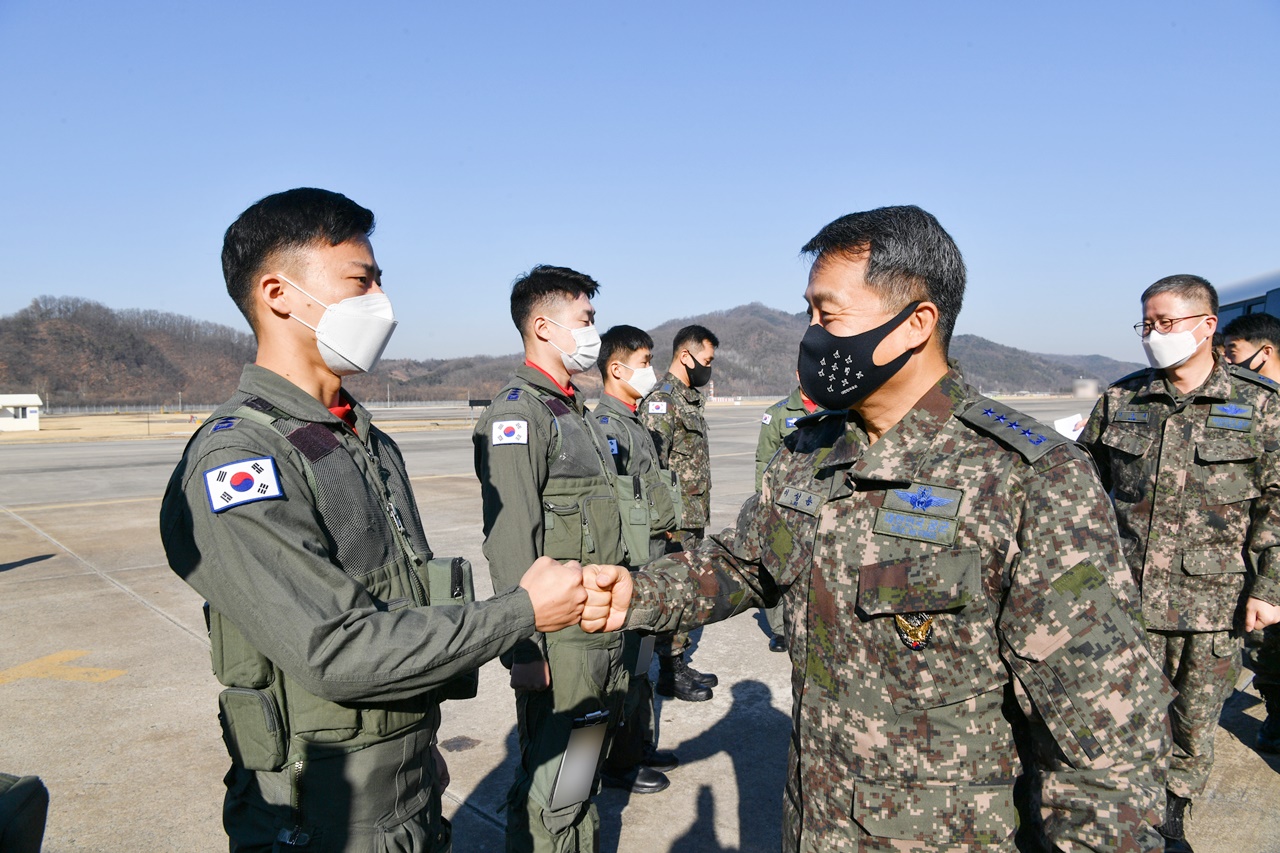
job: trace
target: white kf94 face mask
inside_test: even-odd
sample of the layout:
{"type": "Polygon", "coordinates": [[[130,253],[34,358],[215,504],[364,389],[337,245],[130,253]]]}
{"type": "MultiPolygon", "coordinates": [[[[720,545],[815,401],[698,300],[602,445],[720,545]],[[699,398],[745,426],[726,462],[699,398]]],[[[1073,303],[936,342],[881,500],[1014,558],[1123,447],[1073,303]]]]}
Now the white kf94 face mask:
{"type": "Polygon", "coordinates": [[[642,399],[656,384],[657,379],[655,369],[651,366],[639,368],[633,368],[628,365],[618,362],[625,368],[633,372],[630,379],[626,381],[642,399]]]}
{"type": "Polygon", "coordinates": [[[1209,337],[1197,342],[1193,333],[1209,318],[1205,316],[1193,329],[1164,334],[1155,329],[1142,339],[1143,347],[1151,367],[1158,369],[1165,369],[1178,366],[1187,361],[1209,337]]]}
{"type": "Polygon", "coordinates": [[[583,372],[595,365],[598,358],[601,346],[601,339],[594,325],[571,329],[546,317],[548,322],[570,332],[575,342],[575,350],[571,353],[567,353],[550,341],[551,345],[560,352],[563,364],[570,375],[575,375],[583,372]]]}
{"type": "Polygon", "coordinates": [[[317,326],[312,326],[294,315],[290,316],[315,332],[319,351],[326,365],[339,377],[368,372],[375,367],[397,325],[389,298],[384,293],[374,292],[352,297],[327,305],[281,274],[279,278],[325,308],[317,326]]]}

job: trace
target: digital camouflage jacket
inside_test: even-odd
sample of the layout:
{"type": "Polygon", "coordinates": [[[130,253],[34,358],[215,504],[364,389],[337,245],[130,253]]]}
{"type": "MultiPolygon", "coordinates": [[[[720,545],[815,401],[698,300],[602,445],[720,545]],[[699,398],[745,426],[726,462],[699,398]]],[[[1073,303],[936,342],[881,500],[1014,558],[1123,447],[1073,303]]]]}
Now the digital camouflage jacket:
{"type": "Polygon", "coordinates": [[[755,488],[759,492],[764,471],[780,447],[784,438],[795,430],[797,421],[809,414],[801,396],[801,391],[797,386],[788,397],[770,406],[762,415],[755,457],[756,463],[756,475],[755,488]]]}
{"type": "Polygon", "coordinates": [[[711,475],[707,424],[703,412],[705,398],[699,390],[690,387],[672,374],[667,373],[661,384],[644,399],[639,408],[640,421],[649,431],[657,448],[660,466],[676,473],[683,489],[683,514],[682,529],[689,530],[704,528],[708,522],[710,510],[711,475]]]}
{"type": "Polygon", "coordinates": [[[687,629],[781,600],[787,611],[793,677],[793,734],[784,802],[783,849],[791,851],[931,849],[940,851],[1013,850],[1016,823],[1015,778],[1026,772],[1048,813],[1042,831],[1063,850],[1152,850],[1161,844],[1152,828],[1163,805],[1169,687],[1148,653],[1130,610],[1136,594],[1120,553],[1113,516],[1086,454],[1033,420],[973,392],[951,371],[879,440],[871,445],[856,418],[828,412],[803,419],[765,475],[762,490],[743,505],[737,525],[705,540],[697,551],[667,556],[639,573],[627,626],[663,631],[687,629]],[[1030,735],[1044,761],[1019,756],[1014,730],[1030,735]]]}
{"type": "Polygon", "coordinates": [[[1079,439],[1096,460],[1104,486],[1113,500],[1125,556],[1141,591],[1142,613],[1148,629],[1208,632],[1231,631],[1244,596],[1253,595],[1271,603],[1280,603],[1280,568],[1274,564],[1280,529],[1280,398],[1274,382],[1245,369],[1218,362],[1202,386],[1183,396],[1156,370],[1142,370],[1118,381],[1100,398],[1079,439]]]}

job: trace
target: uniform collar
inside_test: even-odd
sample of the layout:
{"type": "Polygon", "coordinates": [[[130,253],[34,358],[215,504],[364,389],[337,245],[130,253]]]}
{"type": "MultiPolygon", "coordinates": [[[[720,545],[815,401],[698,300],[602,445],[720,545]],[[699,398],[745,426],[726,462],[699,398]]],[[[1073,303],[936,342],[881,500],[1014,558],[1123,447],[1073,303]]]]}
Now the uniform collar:
{"type": "Polygon", "coordinates": [[[909,482],[918,476],[927,478],[929,472],[922,469],[934,444],[947,421],[964,408],[975,395],[954,371],[949,371],[915,403],[902,419],[873,444],[868,443],[867,436],[856,414],[851,412],[846,420],[844,433],[823,461],[823,467],[849,465],[851,474],[855,479],[891,482],[909,482]]]}
{"type": "Polygon", "coordinates": [[[696,406],[702,406],[704,402],[704,396],[699,390],[693,388],[669,371],[664,378],[664,383],[671,384],[673,393],[677,393],[688,402],[696,406]]]}
{"type": "Polygon", "coordinates": [[[811,414],[819,410],[815,402],[812,412],[806,405],[802,397],[800,388],[797,386],[791,393],[786,402],[787,408],[794,411],[802,412],[806,414],[811,414]]]}
{"type": "Polygon", "coordinates": [[[568,388],[561,386],[540,368],[526,362],[516,369],[516,377],[532,386],[548,393],[562,400],[577,412],[582,413],[581,395],[571,381],[568,388]]]}
{"type": "MultiPolygon", "coordinates": [[[[346,427],[345,422],[331,413],[322,403],[285,378],[270,370],[254,364],[246,364],[237,389],[248,395],[263,399],[285,414],[300,421],[327,423],[346,427]]],[[[367,435],[371,417],[368,411],[344,388],[342,393],[352,404],[356,420],[356,432],[362,436],[367,435]]]]}
{"type": "Polygon", "coordinates": [[[1214,368],[1202,384],[1185,395],[1180,393],[1160,370],[1149,369],[1146,384],[1138,391],[1137,398],[1152,397],[1165,397],[1175,401],[1201,399],[1225,401],[1231,398],[1232,390],[1231,378],[1224,361],[1215,357],[1214,368]]]}
{"type": "Polygon", "coordinates": [[[628,404],[624,401],[610,394],[602,392],[598,403],[597,410],[606,409],[610,412],[622,416],[626,416],[638,420],[637,408],[628,404]]]}

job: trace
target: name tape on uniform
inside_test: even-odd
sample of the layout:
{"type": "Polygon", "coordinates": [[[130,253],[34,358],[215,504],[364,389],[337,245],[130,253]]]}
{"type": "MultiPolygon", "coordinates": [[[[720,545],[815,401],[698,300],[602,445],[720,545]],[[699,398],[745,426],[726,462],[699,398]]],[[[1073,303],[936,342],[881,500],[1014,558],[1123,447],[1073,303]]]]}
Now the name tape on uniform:
{"type": "Polygon", "coordinates": [[[665,414],[667,411],[667,403],[664,401],[653,401],[648,404],[648,412],[651,414],[665,414]]]}
{"type": "Polygon", "coordinates": [[[273,457],[260,457],[240,460],[205,471],[204,476],[211,511],[219,513],[232,507],[257,501],[284,497],[279,481],[275,463],[273,457]]]}
{"type": "Polygon", "coordinates": [[[495,421],[492,425],[491,445],[496,446],[510,444],[528,445],[528,425],[526,420],[511,420],[509,421],[495,421]]]}

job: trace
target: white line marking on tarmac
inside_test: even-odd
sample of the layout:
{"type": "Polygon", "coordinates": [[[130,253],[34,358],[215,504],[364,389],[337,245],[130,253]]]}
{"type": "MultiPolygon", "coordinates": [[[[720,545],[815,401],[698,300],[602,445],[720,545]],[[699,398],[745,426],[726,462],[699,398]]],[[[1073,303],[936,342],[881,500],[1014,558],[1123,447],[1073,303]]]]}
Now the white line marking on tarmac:
{"type": "Polygon", "coordinates": [[[208,637],[200,632],[194,631],[135,592],[130,588],[85,559],[51,535],[19,515],[7,506],[0,504],[0,509],[22,524],[60,549],[105,581],[153,612],[170,622],[182,631],[195,639],[208,649],[210,643],[208,637]]]}

